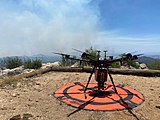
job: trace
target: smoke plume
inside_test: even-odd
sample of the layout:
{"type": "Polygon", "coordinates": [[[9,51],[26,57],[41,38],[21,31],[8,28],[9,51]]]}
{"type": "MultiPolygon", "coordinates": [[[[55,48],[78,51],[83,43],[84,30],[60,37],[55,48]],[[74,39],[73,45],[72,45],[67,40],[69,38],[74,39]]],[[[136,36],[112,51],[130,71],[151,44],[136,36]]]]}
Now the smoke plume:
{"type": "Polygon", "coordinates": [[[98,39],[96,37],[99,21],[99,14],[97,8],[90,4],[91,0],[26,0],[2,0],[0,3],[0,13],[1,11],[0,20],[0,47],[1,49],[0,56],[19,55],[31,55],[41,53],[49,53],[53,51],[65,52],[69,52],[73,48],[75,48],[83,50],[92,46],[92,40],[98,39]]]}

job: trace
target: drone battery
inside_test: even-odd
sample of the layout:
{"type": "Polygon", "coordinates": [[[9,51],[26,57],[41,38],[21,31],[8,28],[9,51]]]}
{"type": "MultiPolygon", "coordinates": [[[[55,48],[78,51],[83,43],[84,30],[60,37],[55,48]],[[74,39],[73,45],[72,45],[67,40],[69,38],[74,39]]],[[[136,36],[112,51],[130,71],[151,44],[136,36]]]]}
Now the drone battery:
{"type": "Polygon", "coordinates": [[[105,69],[97,69],[95,73],[95,78],[97,82],[106,82],[107,80],[108,75],[108,71],[105,69]]]}

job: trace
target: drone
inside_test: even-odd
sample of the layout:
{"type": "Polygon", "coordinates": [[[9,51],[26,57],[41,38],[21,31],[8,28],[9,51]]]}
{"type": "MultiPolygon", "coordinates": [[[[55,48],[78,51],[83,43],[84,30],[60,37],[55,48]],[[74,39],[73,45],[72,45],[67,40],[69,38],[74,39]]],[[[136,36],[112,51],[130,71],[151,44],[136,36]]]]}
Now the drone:
{"type": "Polygon", "coordinates": [[[80,52],[81,52],[81,57],[79,58],[72,57],[71,55],[62,53],[53,53],[56,54],[61,55],[64,59],[68,59],[73,60],[80,61],[80,63],[81,65],[81,62],[85,62],[92,66],[92,70],[87,82],[86,87],[85,85],[84,91],[85,99],[86,97],[86,92],[88,88],[90,82],[93,74],[95,73],[95,79],[97,83],[97,92],[101,92],[105,90],[105,83],[108,81],[108,75],[110,79],[113,86],[113,89],[116,94],[118,94],[118,92],[117,90],[111,74],[110,69],[111,64],[116,62],[120,62],[121,66],[124,61],[133,60],[139,59],[137,58],[143,54],[132,55],[132,53],[125,53],[120,56],[120,58],[113,58],[113,56],[107,56],[107,52],[109,51],[105,50],[103,51],[104,53],[104,57],[101,57],[101,51],[96,51],[96,56],[94,56],[86,52],[83,52],[79,50],[75,49],[73,50],[80,52]]]}

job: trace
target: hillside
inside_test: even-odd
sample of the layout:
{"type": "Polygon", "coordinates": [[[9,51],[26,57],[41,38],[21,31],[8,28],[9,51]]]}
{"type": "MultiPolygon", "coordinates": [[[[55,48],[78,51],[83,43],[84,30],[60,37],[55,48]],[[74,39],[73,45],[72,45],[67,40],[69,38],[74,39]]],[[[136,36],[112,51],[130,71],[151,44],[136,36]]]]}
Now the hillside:
{"type": "MultiPolygon", "coordinates": [[[[145,101],[139,106],[131,110],[114,111],[110,112],[92,111],[88,111],[71,107],[61,102],[52,95],[57,89],[68,83],[75,82],[82,82],[87,80],[90,74],[88,73],[66,72],[50,72],[48,73],[31,78],[27,78],[7,85],[0,88],[0,120],[83,120],[107,120],[105,119],[114,120],[159,120],[160,116],[160,88],[159,86],[160,82],[160,78],[156,77],[143,77],[120,75],[113,75],[113,77],[115,84],[119,84],[123,85],[128,86],[137,90],[143,94],[145,101]]],[[[94,76],[91,81],[92,83],[94,80],[94,76]]]]}
{"type": "Polygon", "coordinates": [[[154,60],[156,59],[150,57],[142,56],[143,57],[139,57],[137,61],[141,63],[149,64],[154,60]]]}

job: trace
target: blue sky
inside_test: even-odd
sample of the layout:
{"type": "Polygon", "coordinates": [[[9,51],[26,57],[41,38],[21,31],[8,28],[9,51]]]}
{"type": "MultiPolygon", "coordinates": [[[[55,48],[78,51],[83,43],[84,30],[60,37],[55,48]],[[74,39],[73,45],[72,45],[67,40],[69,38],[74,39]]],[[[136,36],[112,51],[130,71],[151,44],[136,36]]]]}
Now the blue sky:
{"type": "Polygon", "coordinates": [[[110,54],[126,52],[130,52],[139,50],[146,55],[151,54],[159,54],[160,52],[160,8],[160,0],[0,0],[0,7],[0,50],[1,48],[0,56],[21,55],[30,55],[42,53],[46,53],[48,54],[54,51],[70,53],[73,51],[72,48],[83,50],[92,46],[96,49],[102,50],[106,49],[110,51],[110,54]]]}

